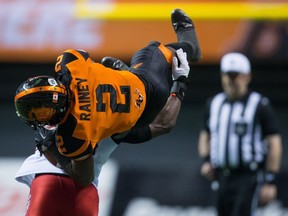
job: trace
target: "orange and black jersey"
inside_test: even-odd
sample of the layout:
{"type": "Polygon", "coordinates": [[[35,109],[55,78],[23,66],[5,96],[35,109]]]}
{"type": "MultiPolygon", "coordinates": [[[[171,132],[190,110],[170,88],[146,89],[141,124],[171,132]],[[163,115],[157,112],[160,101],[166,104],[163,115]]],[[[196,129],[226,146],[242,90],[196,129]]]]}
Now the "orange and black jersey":
{"type": "Polygon", "coordinates": [[[82,50],[66,50],[57,58],[57,62],[55,66],[55,77],[59,80],[70,90],[71,103],[69,110],[64,119],[59,126],[57,132],[57,140],[58,150],[64,155],[73,159],[78,159],[91,154],[99,141],[114,134],[123,132],[133,127],[145,109],[146,101],[146,96],[145,87],[142,81],[134,74],[128,71],[119,71],[104,67],[104,66],[91,60],[88,53],[82,50]]]}

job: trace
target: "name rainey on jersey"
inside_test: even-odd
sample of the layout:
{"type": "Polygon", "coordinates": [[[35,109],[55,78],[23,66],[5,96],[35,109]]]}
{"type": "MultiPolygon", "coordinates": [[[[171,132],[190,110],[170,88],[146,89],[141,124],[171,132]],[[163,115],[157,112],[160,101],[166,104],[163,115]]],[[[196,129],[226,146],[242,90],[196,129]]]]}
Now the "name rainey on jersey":
{"type": "Polygon", "coordinates": [[[80,113],[80,120],[90,120],[91,112],[91,108],[90,110],[91,105],[91,101],[90,96],[89,87],[87,83],[87,79],[77,78],[76,77],[77,83],[77,95],[79,103],[79,110],[83,110],[84,111],[80,113]]]}

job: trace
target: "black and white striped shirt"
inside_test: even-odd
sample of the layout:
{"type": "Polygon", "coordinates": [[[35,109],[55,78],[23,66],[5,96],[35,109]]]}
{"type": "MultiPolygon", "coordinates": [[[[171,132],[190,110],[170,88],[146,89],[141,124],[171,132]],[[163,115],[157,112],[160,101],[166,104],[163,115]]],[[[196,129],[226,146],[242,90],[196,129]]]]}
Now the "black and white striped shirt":
{"type": "Polygon", "coordinates": [[[264,138],[268,135],[279,133],[278,132],[275,119],[269,100],[258,93],[254,92],[250,92],[240,100],[233,101],[229,101],[224,93],[220,93],[209,100],[207,110],[205,117],[205,129],[210,133],[210,157],[212,165],[216,168],[227,168],[234,169],[248,167],[251,169],[256,169],[264,164],[267,152],[267,145],[264,138]]]}

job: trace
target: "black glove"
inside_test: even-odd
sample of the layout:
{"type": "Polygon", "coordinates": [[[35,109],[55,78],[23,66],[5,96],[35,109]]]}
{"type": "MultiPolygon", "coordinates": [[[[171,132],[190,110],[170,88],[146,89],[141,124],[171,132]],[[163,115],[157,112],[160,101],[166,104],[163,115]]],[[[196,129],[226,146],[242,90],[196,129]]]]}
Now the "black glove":
{"type": "Polygon", "coordinates": [[[56,132],[57,128],[56,126],[50,127],[52,126],[35,126],[35,131],[34,135],[35,143],[37,148],[40,152],[41,156],[51,145],[56,145],[56,132]]]}
{"type": "Polygon", "coordinates": [[[101,60],[101,64],[105,66],[106,67],[116,70],[129,70],[129,68],[125,63],[118,59],[113,57],[105,57],[101,60]]]}

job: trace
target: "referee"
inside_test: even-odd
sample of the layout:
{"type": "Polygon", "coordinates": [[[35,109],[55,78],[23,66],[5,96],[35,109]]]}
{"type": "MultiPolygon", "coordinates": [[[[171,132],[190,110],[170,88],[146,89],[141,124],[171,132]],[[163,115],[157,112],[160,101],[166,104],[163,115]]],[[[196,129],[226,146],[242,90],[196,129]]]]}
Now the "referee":
{"type": "Polygon", "coordinates": [[[205,115],[204,125],[199,136],[199,155],[204,160],[201,170],[201,174],[210,180],[217,180],[219,184],[219,188],[217,192],[217,203],[216,205],[218,216],[254,216],[259,203],[263,205],[276,198],[277,192],[277,188],[275,184],[275,178],[280,168],[282,146],[281,139],[271,105],[268,99],[260,94],[249,90],[248,86],[251,80],[251,70],[250,63],[246,56],[239,53],[228,53],[221,58],[221,79],[223,91],[208,100],[205,115]]]}

